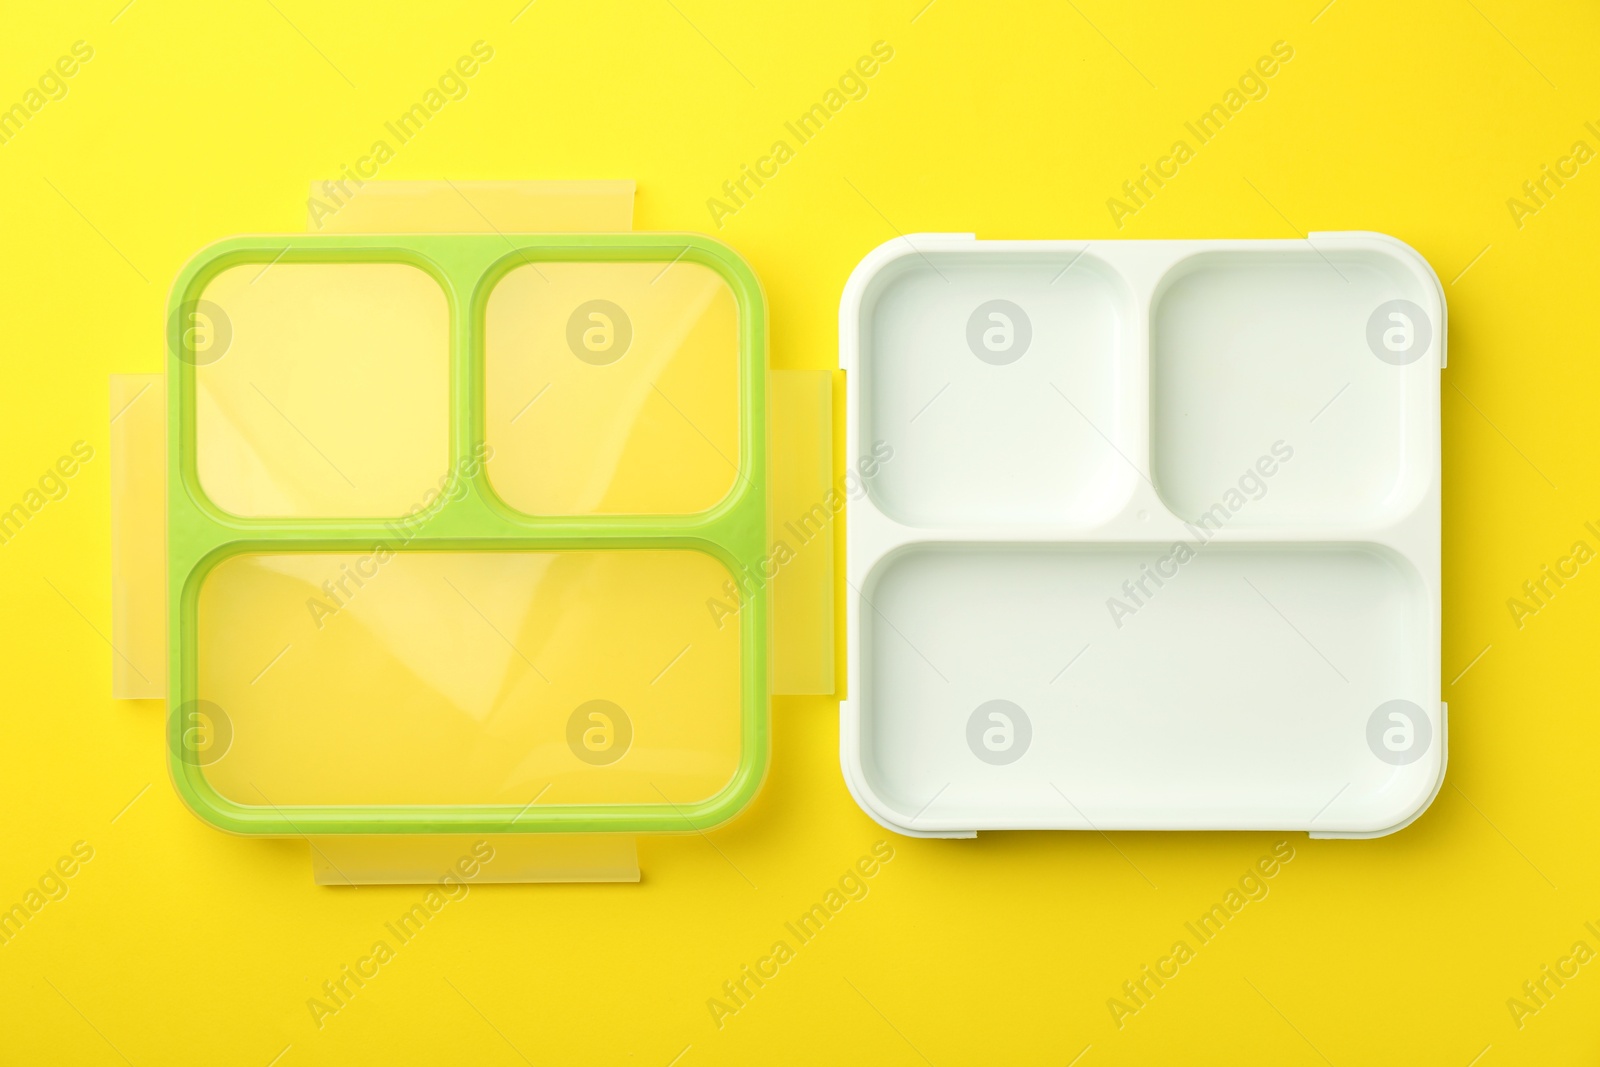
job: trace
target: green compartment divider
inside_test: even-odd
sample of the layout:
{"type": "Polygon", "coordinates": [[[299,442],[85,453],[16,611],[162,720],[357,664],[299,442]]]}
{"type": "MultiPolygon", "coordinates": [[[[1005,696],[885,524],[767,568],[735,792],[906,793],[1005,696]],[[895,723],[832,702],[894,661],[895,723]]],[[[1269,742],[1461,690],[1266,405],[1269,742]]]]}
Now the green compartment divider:
{"type": "Polygon", "coordinates": [[[170,685],[167,733],[170,772],[180,796],[197,815],[225,831],[272,835],[404,833],[608,832],[693,832],[726,821],[745,807],[761,786],[769,760],[769,615],[765,582],[745,594],[740,612],[741,752],[736,772],[719,794],[692,804],[544,805],[244,805],[218,794],[183,741],[185,711],[197,700],[198,592],[207,575],[221,560],[251,552],[364,550],[400,516],[374,519],[261,519],[233,516],[209,501],[196,475],[195,350],[183,323],[209,283],[227,268],[253,264],[401,263],[422,269],[442,287],[450,313],[450,462],[452,471],[485,440],[484,319],[489,292],[511,269],[532,262],[689,262],[712,269],[730,285],[738,309],[739,476],[726,498],[708,511],[690,515],[539,516],[517,512],[496,495],[481,465],[460,500],[440,499],[418,518],[405,551],[479,551],[587,549],[690,549],[715,557],[734,575],[759,572],[768,537],[767,423],[768,407],[766,307],[759,281],[744,260],[722,243],[696,234],[283,235],[231,238],[202,249],[181,271],[170,294],[167,324],[168,449],[167,562],[170,685]]]}

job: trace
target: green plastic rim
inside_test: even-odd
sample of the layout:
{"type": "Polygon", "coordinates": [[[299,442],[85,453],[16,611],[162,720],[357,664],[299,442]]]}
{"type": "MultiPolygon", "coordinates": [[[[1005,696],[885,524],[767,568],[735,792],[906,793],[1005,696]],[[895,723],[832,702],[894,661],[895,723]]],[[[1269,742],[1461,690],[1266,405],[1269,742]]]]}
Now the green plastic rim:
{"type": "Polygon", "coordinates": [[[687,832],[704,830],[738,815],[760,789],[769,761],[768,608],[765,584],[745,595],[739,614],[741,750],[736,772],[716,795],[691,804],[547,805],[244,805],[218,794],[182,742],[184,708],[197,698],[198,590],[214,566],[235,555],[267,551],[336,551],[368,548],[393,519],[253,519],[230,515],[208,499],[196,475],[195,352],[181,315],[222,271],[242,265],[292,263],[399,263],[421,268],[439,284],[448,302],[450,325],[450,467],[452,471],[485,440],[484,320],[489,293],[510,270],[530,262],[690,262],[715,270],[734,293],[738,314],[739,476],[725,498],[708,511],[686,515],[534,516],[513,509],[496,494],[482,465],[459,500],[439,499],[423,516],[406,550],[689,549],[713,556],[734,575],[759,571],[767,540],[767,331],[765,299],[754,273],[736,252],[711,238],[694,234],[598,234],[298,235],[237,237],[200,251],[180,272],[170,294],[167,321],[167,564],[169,648],[168,765],[177,792],[200,818],[226,831],[255,835],[566,832],[687,832]]]}

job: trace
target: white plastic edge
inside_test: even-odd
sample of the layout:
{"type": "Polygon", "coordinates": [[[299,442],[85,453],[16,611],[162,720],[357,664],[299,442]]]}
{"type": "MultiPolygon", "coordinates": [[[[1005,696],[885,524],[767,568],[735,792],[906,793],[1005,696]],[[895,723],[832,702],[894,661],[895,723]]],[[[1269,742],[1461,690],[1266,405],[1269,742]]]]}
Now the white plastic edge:
{"type": "MultiPolygon", "coordinates": [[[[922,838],[973,838],[982,830],[1040,829],[1089,830],[1094,826],[918,828],[905,822],[877,796],[865,779],[860,758],[860,703],[863,697],[860,672],[861,596],[857,582],[890,553],[904,544],[962,539],[970,530],[904,531],[901,541],[877,552],[869,564],[861,565],[855,550],[857,523],[849,520],[844,573],[851,588],[846,600],[847,696],[840,704],[840,761],[847,788],[862,810],[881,826],[904,836],[922,838]]],[[[1163,274],[1194,253],[1225,248],[1295,247],[1320,241],[1381,246],[1416,275],[1437,297],[1439,370],[1448,366],[1448,307],[1442,283],[1428,260],[1403,240],[1378,231],[1321,231],[1308,234],[1305,240],[1230,239],[1145,241],[1077,240],[983,241],[985,245],[1002,252],[1006,248],[1043,250],[1052,245],[1076,251],[1123,244],[1164,245],[1179,253],[1162,270],[1163,274]]],[[[860,337],[858,326],[863,298],[875,277],[895,261],[931,251],[961,250],[978,243],[974,233],[921,233],[901,235],[870,250],[852,271],[841,294],[839,367],[846,372],[846,458],[860,455],[859,367],[860,337]]],[[[1431,522],[1431,569],[1422,575],[1429,588],[1433,621],[1433,677],[1439,678],[1442,649],[1440,526],[1442,458],[1438,395],[1436,390],[1432,405],[1433,468],[1429,490],[1408,515],[1405,526],[1431,522]]],[[[1434,782],[1415,807],[1392,825],[1366,830],[1320,831],[1305,827],[1191,827],[1163,824],[1116,829],[1304,832],[1316,839],[1372,839],[1387,836],[1412,824],[1429,809],[1442,788],[1448,761],[1447,704],[1441,700],[1439,757],[1434,782]]],[[[1060,539],[1061,531],[1017,529],[1005,541],[1060,539]]],[[[1360,540],[1364,531],[1346,531],[1338,540],[1360,540]]],[[[865,499],[849,503],[847,513],[857,511],[865,499]]],[[[1418,562],[1408,552],[1400,551],[1410,564],[1418,562]]]]}

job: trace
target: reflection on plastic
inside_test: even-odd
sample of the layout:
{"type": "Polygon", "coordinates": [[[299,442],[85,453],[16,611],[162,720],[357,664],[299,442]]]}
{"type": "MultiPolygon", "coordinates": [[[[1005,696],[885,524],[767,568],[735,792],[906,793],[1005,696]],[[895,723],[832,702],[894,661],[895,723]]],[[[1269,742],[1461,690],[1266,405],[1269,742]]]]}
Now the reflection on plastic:
{"type": "Polygon", "coordinates": [[[448,310],[442,289],[429,275],[410,265],[280,263],[227,268],[205,288],[206,315],[194,317],[209,346],[227,334],[227,349],[219,357],[195,360],[197,463],[200,484],[217,507],[248,517],[391,517],[406,513],[449,466],[448,310]]]}
{"type": "Polygon", "coordinates": [[[499,282],[489,299],[486,314],[486,437],[495,454],[488,468],[491,483],[510,506],[532,514],[694,513],[711,508],[732,489],[738,474],[738,316],[733,293],[717,272],[695,263],[542,263],[518,266],[499,282]]]}
{"type": "Polygon", "coordinates": [[[203,766],[208,780],[224,797],[253,806],[401,804],[685,804],[712,797],[734,776],[741,752],[739,628],[718,629],[704,606],[730,576],[713,557],[687,550],[438,552],[382,550],[365,553],[246,554],[223,561],[205,580],[199,600],[198,695],[224,711],[234,735],[226,756],[203,766]],[[568,733],[575,714],[581,717],[576,750],[568,733]]]}

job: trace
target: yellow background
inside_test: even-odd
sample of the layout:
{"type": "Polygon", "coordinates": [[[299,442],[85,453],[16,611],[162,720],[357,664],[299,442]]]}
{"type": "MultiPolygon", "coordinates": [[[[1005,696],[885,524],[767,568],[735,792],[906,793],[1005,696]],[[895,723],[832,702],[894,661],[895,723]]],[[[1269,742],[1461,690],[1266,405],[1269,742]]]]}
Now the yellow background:
{"type": "Polygon", "coordinates": [[[384,6],[256,0],[226,5],[110,0],[90,5],[11,5],[0,19],[0,103],[10,104],[80,38],[96,55],[0,152],[4,380],[0,388],[0,505],[10,506],[79,438],[97,455],[0,553],[6,703],[0,742],[0,905],[9,906],[80,839],[96,854],[0,954],[0,1063],[632,1063],[878,1062],[889,1063],[1585,1063],[1600,1053],[1600,963],[1592,962],[1519,1030],[1505,1003],[1600,924],[1600,786],[1593,676],[1600,581],[1586,570],[1519,630],[1505,602],[1600,519],[1594,344],[1600,163],[1590,163],[1519,229],[1505,202],[1600,122],[1592,7],[1488,1],[1228,4],[1204,12],[1091,0],[1012,7],[958,0],[770,5],[682,1],[384,6]],[[200,824],[168,785],[158,711],[110,701],[107,374],[159,369],[166,284],[195,249],[227,234],[305,229],[305,183],[353,162],[478,39],[496,56],[382,171],[382,178],[637,178],[636,229],[709,229],[749,258],[768,291],[776,367],[827,367],[835,361],[837,296],[853,263],[897,231],[974,231],[982,237],[1289,237],[1310,229],[1375,229],[1401,236],[1434,263],[1450,300],[1450,367],[1444,376],[1445,694],[1450,706],[1450,777],[1430,812],[1398,836],[1371,842],[1293,842],[1296,859],[1120,1031],[1105,1005],[1279,839],[1271,834],[991,834],[966,843],[898,840],[868,821],[846,794],[837,765],[835,703],[819,698],[776,700],[771,777],[747,814],[712,835],[641,841],[641,885],[480,887],[446,909],[319,1031],[305,1002],[424,894],[419,888],[316,888],[304,842],[234,839],[200,824]],[[1104,203],[1280,39],[1296,52],[1253,103],[1119,232],[1104,203]],[[715,230],[705,203],[881,39],[895,58],[745,206],[715,230]],[[896,850],[869,887],[719,1030],[705,1006],[880,839],[896,850]]]}

